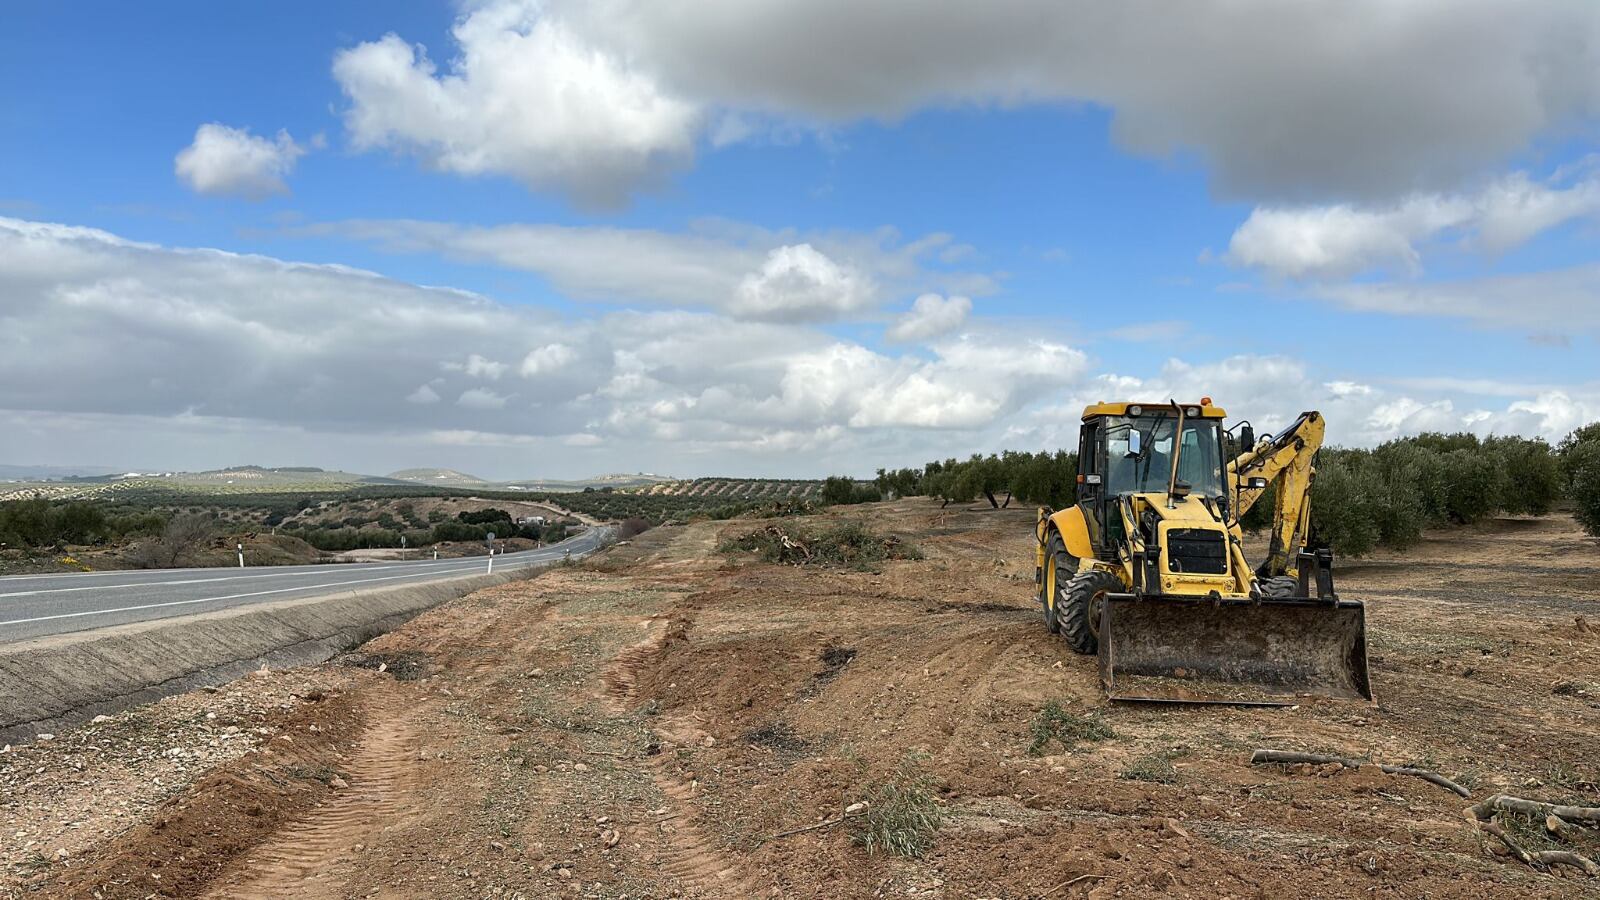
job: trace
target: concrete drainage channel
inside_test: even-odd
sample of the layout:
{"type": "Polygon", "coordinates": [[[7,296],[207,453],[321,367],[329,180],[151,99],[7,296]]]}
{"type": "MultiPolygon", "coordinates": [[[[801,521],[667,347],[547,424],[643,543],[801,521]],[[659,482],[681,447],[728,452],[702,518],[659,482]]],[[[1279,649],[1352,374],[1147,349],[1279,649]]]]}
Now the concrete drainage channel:
{"type": "Polygon", "coordinates": [[[541,569],[520,569],[505,574],[473,575],[421,584],[378,588],[262,604],[51,637],[0,649],[0,743],[21,744],[33,740],[35,735],[196,688],[221,684],[266,665],[275,668],[324,662],[398,626],[424,610],[482,588],[532,576],[541,569]]]}

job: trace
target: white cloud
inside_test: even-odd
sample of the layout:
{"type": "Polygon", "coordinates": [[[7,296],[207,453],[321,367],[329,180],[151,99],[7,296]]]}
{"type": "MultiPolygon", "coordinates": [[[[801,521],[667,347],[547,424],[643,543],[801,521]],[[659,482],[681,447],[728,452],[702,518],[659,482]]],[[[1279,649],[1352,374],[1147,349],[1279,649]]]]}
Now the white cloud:
{"type": "Polygon", "coordinates": [[[1522,171],[1496,180],[1479,191],[1461,194],[1417,194],[1390,206],[1365,207],[1349,205],[1256,208],[1230,239],[1227,261],[1289,278],[1341,278],[1376,269],[1392,269],[1414,274],[1422,270],[1422,245],[1450,234],[1460,234],[1466,244],[1494,254],[1512,249],[1548,229],[1576,218],[1600,216],[1600,176],[1589,173],[1573,184],[1535,181],[1522,171]]]}
{"type": "Polygon", "coordinates": [[[478,354],[470,354],[463,370],[470,376],[492,380],[498,380],[509,367],[503,363],[489,360],[478,354]]]}
{"type": "Polygon", "coordinates": [[[1317,0],[1295,3],[1196,0],[1175,6],[1155,0],[997,0],[987,4],[766,0],[729,4],[715,0],[488,0],[470,6],[453,30],[456,60],[445,74],[395,34],[340,53],[334,73],[352,102],[346,123],[358,145],[413,149],[434,165],[463,174],[507,173],[538,189],[556,187],[592,202],[611,202],[686,162],[703,131],[717,142],[748,139],[752,122],[830,126],[866,118],[894,119],[923,108],[964,104],[1089,103],[1111,110],[1113,139],[1135,152],[1162,158],[1191,152],[1212,170],[1223,194],[1259,200],[1389,199],[1414,191],[1448,189],[1594,113],[1600,103],[1600,22],[1586,3],[1507,4],[1496,0],[1317,0]]]}
{"type": "Polygon", "coordinates": [[[1591,264],[1571,268],[1529,273],[1433,282],[1357,282],[1313,287],[1309,295],[1354,311],[1464,319],[1481,325],[1557,329],[1567,332],[1600,330],[1600,265],[1591,264]]]}
{"type": "Polygon", "coordinates": [[[1413,434],[1426,431],[1449,431],[1462,430],[1465,423],[1464,419],[1456,414],[1453,403],[1447,399],[1426,403],[1407,397],[1401,397],[1375,406],[1366,419],[1365,425],[1376,433],[1388,435],[1413,434]]]}
{"type": "Polygon", "coordinates": [[[979,294],[994,292],[996,279],[985,274],[931,265],[931,260],[951,245],[951,235],[935,233],[907,240],[888,227],[867,233],[834,231],[800,234],[717,220],[698,221],[686,232],[575,226],[513,224],[486,227],[404,220],[322,223],[289,229],[289,234],[339,237],[375,243],[392,252],[439,254],[453,259],[486,263],[541,275],[568,296],[622,303],[656,303],[716,309],[744,318],[798,321],[835,318],[865,311],[881,296],[935,290],[979,294]]]}
{"type": "Polygon", "coordinates": [[[694,105],[667,93],[651,75],[637,71],[628,57],[584,41],[557,18],[541,14],[540,3],[491,2],[475,6],[451,30],[459,50],[447,73],[440,75],[422,47],[410,45],[394,33],[336,54],[332,72],[350,101],[345,123],[357,148],[388,147],[413,152],[438,169],[465,175],[506,174],[533,188],[561,190],[585,206],[617,206],[635,189],[653,183],[690,160],[701,113],[694,105]]]}
{"type": "Polygon", "coordinates": [[[577,360],[578,354],[572,347],[561,343],[550,343],[532,351],[525,357],[519,371],[525,378],[558,371],[570,365],[577,360]]]}
{"type": "Polygon", "coordinates": [[[1373,388],[1368,385],[1351,381],[1342,380],[1328,382],[1324,386],[1333,396],[1341,398],[1363,396],[1368,396],[1373,392],[1373,388]]]}
{"type": "Polygon", "coordinates": [[[919,296],[914,302],[911,310],[901,316],[888,330],[887,335],[890,340],[901,342],[914,342],[948,333],[957,329],[965,322],[972,309],[972,303],[969,298],[960,296],[943,297],[932,293],[919,296]]]}
{"type": "Polygon", "coordinates": [[[1413,199],[1392,208],[1377,211],[1357,209],[1348,205],[1286,209],[1257,208],[1233,235],[1227,255],[1229,263],[1260,268],[1284,277],[1342,277],[1380,266],[1392,266],[1413,272],[1420,270],[1420,256],[1413,242],[1462,223],[1471,211],[1463,205],[1430,197],[1413,199]]]}
{"type": "Polygon", "coordinates": [[[763,320],[800,322],[830,320],[860,311],[874,301],[876,288],[869,278],[849,267],[840,265],[807,243],[779,247],[771,251],[759,270],[746,275],[735,290],[730,310],[741,317],[763,320]]]}
{"type": "Polygon", "coordinates": [[[175,173],[190,189],[202,194],[240,197],[251,200],[261,200],[273,194],[289,192],[284,180],[305,150],[294,142],[287,131],[280,130],[274,140],[253,135],[246,129],[236,129],[215,122],[199,126],[191,144],[179,152],[175,159],[175,173]]]}
{"type": "Polygon", "coordinates": [[[1086,354],[1047,334],[1018,335],[978,320],[916,352],[883,352],[801,324],[740,320],[711,312],[618,310],[576,319],[455,290],[419,287],[346,267],[289,263],[265,257],[137,244],[94,229],[0,219],[0,428],[10,454],[122,465],[139,470],[273,458],[371,470],[440,464],[514,474],[531,457],[572,474],[644,468],[695,473],[816,475],[1007,447],[1053,448],[1073,445],[1082,401],[1212,396],[1236,417],[1249,416],[1261,430],[1280,427],[1302,408],[1327,412],[1333,441],[1368,445],[1424,424],[1561,437],[1572,423],[1600,417],[1600,385],[1528,385],[1528,393],[1478,397],[1470,384],[1395,385],[1348,372],[1315,372],[1294,358],[1242,356],[1214,362],[1168,361],[1155,376],[1092,372],[1086,354]],[[496,364],[507,366],[498,381],[484,379],[496,364]],[[62,360],[95,360],[95,365],[62,366],[62,360]]]}

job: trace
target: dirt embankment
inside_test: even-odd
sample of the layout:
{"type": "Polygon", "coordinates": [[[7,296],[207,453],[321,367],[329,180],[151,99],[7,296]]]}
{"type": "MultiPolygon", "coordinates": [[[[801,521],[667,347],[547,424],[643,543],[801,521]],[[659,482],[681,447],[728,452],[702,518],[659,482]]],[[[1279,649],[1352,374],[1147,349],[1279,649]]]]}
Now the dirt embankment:
{"type": "Polygon", "coordinates": [[[714,547],[753,522],[654,530],[589,565],[482,591],[429,612],[367,646],[356,662],[243,680],[212,694],[186,694],[0,758],[8,830],[1,837],[7,891],[25,896],[592,897],[776,897],[1373,896],[1592,896],[1597,885],[1566,868],[1547,875],[1503,858],[1462,814],[1465,801],[1424,781],[1374,772],[1249,766],[1253,746],[1371,755],[1382,762],[1423,762],[1486,795],[1501,790],[1533,798],[1597,801],[1594,746],[1600,738],[1600,606],[1590,592],[1600,552],[1564,518],[1441,534],[1409,554],[1346,566],[1341,593],[1368,601],[1376,706],[1311,702],[1290,710],[1106,707],[1093,664],[1044,631],[1031,598],[1030,513],[966,513],[911,501],[835,513],[830,518],[865,515],[916,544],[924,558],[883,563],[874,571],[782,567],[723,557],[714,547]],[[946,821],[923,859],[871,856],[850,841],[849,823],[774,837],[840,815],[910,757],[935,780],[946,821]],[[1078,739],[1035,741],[1050,703],[1065,716],[1087,716],[1103,727],[1078,739]],[[206,749],[179,772],[168,755],[126,751],[125,733],[147,734],[144,746],[206,749]],[[117,806],[119,783],[158,784],[117,806]],[[241,735],[214,734],[223,716],[241,735]]]}

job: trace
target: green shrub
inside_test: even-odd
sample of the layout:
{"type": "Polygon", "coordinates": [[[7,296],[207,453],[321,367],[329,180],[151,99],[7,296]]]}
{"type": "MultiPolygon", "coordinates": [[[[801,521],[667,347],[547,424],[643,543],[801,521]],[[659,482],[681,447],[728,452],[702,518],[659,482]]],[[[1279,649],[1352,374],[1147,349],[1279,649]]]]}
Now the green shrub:
{"type": "Polygon", "coordinates": [[[909,858],[921,857],[930,849],[943,819],[942,811],[935,797],[937,781],[921,769],[922,756],[911,755],[905,759],[892,779],[869,787],[866,794],[868,806],[866,813],[854,820],[853,841],[872,854],[882,853],[909,858]]]}
{"type": "Polygon", "coordinates": [[[1081,742],[1094,742],[1115,737],[1114,731],[1095,715],[1081,715],[1067,712],[1058,701],[1049,701],[1036,716],[1032,725],[1033,740],[1028,749],[1029,755],[1041,755],[1052,741],[1059,743],[1064,749],[1071,749],[1081,742]]]}
{"type": "Polygon", "coordinates": [[[1514,514],[1543,515],[1549,512],[1560,499],[1563,479],[1559,459],[1544,440],[1515,437],[1495,437],[1484,442],[1485,448],[1497,458],[1504,476],[1501,486],[1501,505],[1506,512],[1514,514]]]}
{"type": "Polygon", "coordinates": [[[61,544],[91,544],[103,542],[111,535],[105,511],[99,504],[82,501],[54,503],[43,498],[0,502],[0,540],[13,545],[40,547],[51,547],[61,544]]]}
{"type": "Polygon", "coordinates": [[[1158,752],[1141,757],[1133,761],[1118,774],[1119,779],[1161,784],[1175,784],[1178,779],[1172,760],[1185,754],[1170,752],[1158,752]]]}
{"type": "Polygon", "coordinates": [[[1365,451],[1350,451],[1343,454],[1329,456],[1319,469],[1312,487],[1312,524],[1317,538],[1344,554],[1361,555],[1374,549],[1380,536],[1374,500],[1370,493],[1372,486],[1364,471],[1365,451]]]}
{"type": "Polygon", "coordinates": [[[1600,535],[1600,440],[1581,441],[1564,449],[1562,462],[1568,481],[1568,496],[1572,504],[1575,517],[1589,534],[1600,535]]]}

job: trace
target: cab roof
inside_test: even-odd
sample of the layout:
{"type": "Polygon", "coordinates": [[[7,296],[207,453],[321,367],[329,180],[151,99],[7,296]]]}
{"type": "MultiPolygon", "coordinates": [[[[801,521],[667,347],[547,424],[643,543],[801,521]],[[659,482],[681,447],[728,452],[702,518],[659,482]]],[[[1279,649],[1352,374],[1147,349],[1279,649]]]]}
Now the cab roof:
{"type": "MultiPolygon", "coordinates": [[[[1162,409],[1171,410],[1171,404],[1167,402],[1118,402],[1110,403],[1100,402],[1086,407],[1081,417],[1085,420],[1103,416],[1127,416],[1129,407],[1138,406],[1152,412],[1162,409]]],[[[1201,418],[1225,418],[1225,411],[1218,406],[1184,401],[1181,405],[1187,408],[1199,408],[1201,418]]]]}

